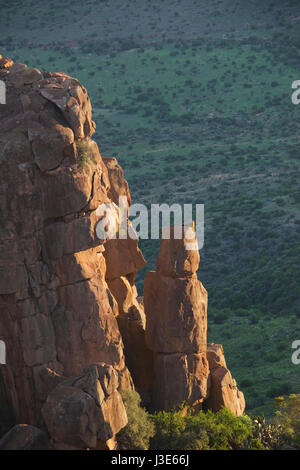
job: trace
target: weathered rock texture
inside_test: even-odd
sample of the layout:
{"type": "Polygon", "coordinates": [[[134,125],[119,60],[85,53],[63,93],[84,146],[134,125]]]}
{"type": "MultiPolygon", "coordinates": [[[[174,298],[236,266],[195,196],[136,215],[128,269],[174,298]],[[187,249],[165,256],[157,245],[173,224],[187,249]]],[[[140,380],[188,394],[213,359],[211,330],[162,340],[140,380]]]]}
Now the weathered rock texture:
{"type": "Polygon", "coordinates": [[[131,201],[128,185],[123,176],[122,170],[114,158],[102,159],[96,144],[91,138],[95,128],[90,101],[86,90],[77,80],[62,73],[42,73],[36,69],[0,56],[0,79],[6,83],[7,105],[0,105],[0,339],[6,342],[7,364],[0,366],[0,403],[9,413],[15,423],[27,423],[31,427],[16,427],[11,432],[10,438],[16,447],[37,446],[46,431],[51,447],[75,449],[87,448],[114,449],[116,433],[128,422],[119,390],[123,387],[151,392],[156,408],[169,408],[186,400],[196,406],[206,400],[214,410],[225,404],[239,414],[243,411],[243,399],[228,371],[222,355],[206,349],[207,293],[196,274],[199,262],[199,250],[186,251],[184,240],[162,241],[156,272],[148,272],[145,284],[145,303],[147,323],[142,298],[137,298],[137,291],[134,283],[137,271],[146,265],[135,234],[128,220],[128,211],[131,201]],[[119,239],[99,239],[96,228],[99,221],[106,213],[99,215],[98,207],[117,207],[121,195],[124,202],[122,211],[118,211],[119,239]],[[124,240],[124,232],[131,235],[124,240]]]}
{"type": "Polygon", "coordinates": [[[56,448],[60,447],[62,443],[74,448],[97,448],[102,443],[111,441],[114,437],[127,423],[127,417],[121,396],[118,391],[119,385],[119,376],[114,368],[105,364],[96,364],[88,367],[79,375],[61,381],[49,395],[42,409],[42,413],[48,430],[56,448]]]}
{"type": "MultiPolygon", "coordinates": [[[[86,90],[77,80],[60,73],[42,73],[4,58],[0,64],[0,79],[5,81],[7,92],[7,104],[0,107],[0,337],[6,343],[8,364],[1,367],[1,400],[14,409],[15,421],[45,427],[45,416],[60,429],[56,421],[40,411],[49,393],[49,378],[78,376],[89,364],[105,364],[112,367],[118,378],[118,387],[133,388],[133,383],[125,362],[122,339],[117,320],[119,314],[117,301],[109,290],[106,279],[131,278],[130,285],[134,292],[132,276],[145,263],[135,240],[122,240],[122,247],[113,244],[109,247],[108,262],[112,265],[107,269],[105,256],[105,243],[96,237],[95,227],[99,219],[96,209],[103,203],[111,204],[121,186],[110,184],[109,173],[96,144],[90,139],[95,127],[91,114],[91,104],[86,90]],[[83,168],[80,161],[82,144],[85,152],[82,157],[88,161],[83,168]]],[[[74,445],[94,446],[97,440],[109,440],[126,422],[121,400],[115,393],[98,406],[110,428],[109,432],[94,428],[94,434],[85,440],[85,436],[77,439],[68,427],[68,433],[74,437],[74,445]]],[[[75,387],[67,407],[91,404],[80,388],[75,387]]],[[[52,394],[62,396],[61,387],[52,394]]],[[[62,431],[58,437],[64,439],[62,431]]]]}
{"type": "Polygon", "coordinates": [[[30,425],[24,424],[20,424],[12,427],[8,433],[0,440],[0,450],[46,450],[49,448],[48,441],[48,437],[46,433],[35,427],[30,425]]]}
{"type": "MultiPolygon", "coordinates": [[[[128,223],[128,240],[119,239],[107,241],[104,254],[107,266],[106,275],[106,280],[110,290],[114,297],[117,301],[119,310],[118,323],[124,344],[124,348],[127,364],[131,373],[136,388],[142,393],[151,388],[153,373],[153,354],[147,346],[145,342],[145,335],[146,319],[143,305],[137,298],[137,290],[134,283],[137,271],[145,266],[145,261],[137,245],[137,239],[132,227],[128,223]]],[[[112,200],[116,205],[121,206],[119,199],[121,195],[124,199],[124,205],[127,217],[131,199],[127,182],[124,178],[122,169],[118,164],[115,158],[104,158],[103,160],[107,167],[110,184],[110,188],[108,193],[112,200]]]]}
{"type": "MultiPolygon", "coordinates": [[[[186,401],[195,406],[200,404],[208,396],[209,382],[209,368],[206,356],[207,330],[207,292],[197,277],[196,271],[199,264],[199,250],[186,250],[186,244],[192,241],[185,238],[184,228],[180,227],[182,239],[175,239],[174,227],[171,227],[170,239],[162,239],[160,252],[157,259],[157,271],[151,271],[147,274],[144,287],[144,302],[147,321],[146,326],[146,340],[149,348],[155,352],[155,360],[153,386],[153,405],[159,409],[169,409],[186,401]]],[[[195,248],[197,248],[194,238],[195,248]]]]}
{"type": "Polygon", "coordinates": [[[242,415],[245,409],[245,401],[243,393],[238,388],[235,379],[233,379],[230,372],[227,368],[222,345],[211,343],[207,345],[207,354],[211,376],[211,390],[205,406],[215,412],[224,406],[230,409],[237,416],[242,415]]]}
{"type": "Polygon", "coordinates": [[[152,391],[152,402],[156,409],[169,409],[178,405],[185,401],[195,407],[208,407],[216,411],[223,406],[227,406],[237,415],[243,414],[245,407],[243,394],[238,390],[235,382],[226,366],[222,346],[211,344],[207,346],[207,291],[198,279],[196,274],[199,264],[199,253],[195,236],[191,236],[194,230],[192,225],[186,225],[186,232],[183,227],[171,227],[169,239],[163,239],[156,264],[157,270],[147,272],[144,288],[144,299],[146,318],[146,343],[155,354],[153,386],[152,391]]]}

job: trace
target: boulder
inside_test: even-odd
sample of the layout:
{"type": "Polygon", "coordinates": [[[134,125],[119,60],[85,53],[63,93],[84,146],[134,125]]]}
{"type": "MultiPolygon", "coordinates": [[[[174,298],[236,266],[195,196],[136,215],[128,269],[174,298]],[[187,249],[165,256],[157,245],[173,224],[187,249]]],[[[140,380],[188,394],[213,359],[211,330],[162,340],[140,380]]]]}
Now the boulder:
{"type": "Polygon", "coordinates": [[[159,252],[156,263],[157,270],[163,275],[167,277],[182,278],[195,274],[199,266],[200,258],[196,237],[195,238],[194,223],[179,226],[163,227],[162,235],[162,239],[159,252]]]}
{"type": "Polygon", "coordinates": [[[26,424],[19,424],[12,427],[0,440],[0,450],[46,450],[49,448],[48,443],[48,438],[46,433],[40,429],[36,427],[26,424]]]}
{"type": "Polygon", "coordinates": [[[227,368],[223,348],[221,344],[209,343],[207,346],[207,358],[210,370],[211,388],[209,396],[205,405],[216,412],[224,406],[228,408],[237,416],[242,415],[245,409],[245,401],[243,393],[238,388],[235,379],[233,379],[230,372],[227,368]]]}
{"type": "Polygon", "coordinates": [[[212,370],[211,375],[211,388],[209,396],[205,405],[209,408],[214,412],[219,411],[222,407],[226,407],[230,409],[234,415],[239,416],[243,414],[245,409],[245,403],[244,394],[238,390],[236,382],[232,377],[230,372],[227,368],[220,366],[212,370]]]}
{"type": "Polygon", "coordinates": [[[221,344],[209,343],[207,345],[207,357],[209,365],[209,368],[212,372],[215,368],[219,367],[222,367],[227,368],[226,364],[223,348],[221,344]]]}
{"type": "Polygon", "coordinates": [[[84,370],[82,374],[67,379],[58,384],[49,395],[42,409],[43,417],[52,440],[56,443],[55,448],[59,447],[59,443],[77,448],[89,448],[94,449],[111,440],[127,423],[127,415],[120,395],[118,391],[119,383],[118,373],[111,366],[104,364],[93,364],[84,370]]]}
{"type": "Polygon", "coordinates": [[[59,108],[67,122],[73,131],[76,139],[81,139],[90,137],[94,132],[95,128],[95,124],[92,120],[92,108],[90,100],[86,90],[80,83],[79,81],[62,73],[51,73],[47,72],[44,76],[45,77],[41,84],[39,90],[41,95],[48,100],[53,103],[59,108]]]}
{"type": "Polygon", "coordinates": [[[111,280],[123,276],[131,275],[144,267],[146,263],[141,251],[138,247],[138,240],[129,237],[126,239],[110,239],[106,241],[104,255],[106,262],[107,269],[106,272],[106,279],[111,280]]]}

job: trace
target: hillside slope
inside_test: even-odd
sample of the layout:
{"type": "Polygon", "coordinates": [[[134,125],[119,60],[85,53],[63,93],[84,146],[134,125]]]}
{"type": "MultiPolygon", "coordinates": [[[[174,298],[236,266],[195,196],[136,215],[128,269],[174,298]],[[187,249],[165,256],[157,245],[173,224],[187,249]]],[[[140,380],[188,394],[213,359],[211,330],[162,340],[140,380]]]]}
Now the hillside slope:
{"type": "MultiPolygon", "coordinates": [[[[97,128],[95,136],[101,139],[101,154],[109,156],[117,156],[132,189],[133,202],[150,203],[205,203],[205,245],[201,251],[200,276],[209,293],[209,339],[223,342],[228,364],[245,393],[249,411],[271,410],[273,395],[300,391],[299,368],[291,363],[291,342],[300,337],[299,266],[300,195],[298,182],[299,168],[299,108],[291,103],[291,83],[299,78],[300,6],[298,1],[235,2],[228,0],[206,2],[202,1],[86,1],[84,8],[78,0],[62,2],[55,0],[46,3],[12,1],[1,6],[1,28],[0,53],[44,70],[59,70],[75,76],[89,89],[97,128]]],[[[146,270],[153,268],[158,247],[156,241],[146,240],[140,243],[148,264],[137,280],[141,287],[146,270]]]]}

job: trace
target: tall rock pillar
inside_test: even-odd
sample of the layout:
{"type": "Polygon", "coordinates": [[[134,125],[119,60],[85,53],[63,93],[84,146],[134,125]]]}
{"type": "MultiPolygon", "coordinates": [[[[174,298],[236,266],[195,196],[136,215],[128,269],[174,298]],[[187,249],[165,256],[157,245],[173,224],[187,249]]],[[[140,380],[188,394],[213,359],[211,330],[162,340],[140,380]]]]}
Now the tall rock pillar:
{"type": "Polygon", "coordinates": [[[196,239],[191,240],[191,233],[194,229],[191,225],[185,233],[183,227],[170,227],[170,239],[162,239],[160,250],[157,260],[156,271],[149,271],[146,277],[144,288],[144,302],[146,317],[146,342],[150,349],[154,351],[154,373],[152,391],[152,401],[155,409],[169,409],[185,401],[194,406],[200,405],[207,396],[208,388],[209,367],[206,355],[207,333],[207,291],[197,277],[196,272],[198,268],[200,259],[196,239]],[[188,250],[187,247],[191,242],[195,245],[193,250],[188,250]],[[181,239],[177,238],[181,232],[181,239]]]}

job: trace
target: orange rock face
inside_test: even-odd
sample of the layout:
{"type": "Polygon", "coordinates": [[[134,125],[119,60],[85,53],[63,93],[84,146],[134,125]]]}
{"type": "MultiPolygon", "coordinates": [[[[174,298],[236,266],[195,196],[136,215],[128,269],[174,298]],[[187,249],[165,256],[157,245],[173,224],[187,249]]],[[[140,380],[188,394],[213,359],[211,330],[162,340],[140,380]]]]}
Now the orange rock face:
{"type": "Polygon", "coordinates": [[[49,433],[54,442],[55,448],[60,448],[61,443],[80,449],[91,448],[97,448],[113,438],[128,422],[126,412],[120,395],[118,391],[119,385],[119,377],[113,367],[101,364],[96,364],[88,367],[78,376],[68,378],[60,382],[49,395],[42,409],[43,416],[49,433]]]}
{"type": "Polygon", "coordinates": [[[159,410],[169,410],[176,406],[181,405],[184,401],[195,407],[202,404],[204,400],[208,395],[210,382],[209,377],[209,370],[205,352],[195,353],[186,354],[182,353],[164,354],[159,354],[155,355],[155,361],[154,376],[152,394],[152,403],[155,408],[159,410]]]}
{"type": "MultiPolygon", "coordinates": [[[[179,405],[184,401],[195,407],[210,408],[214,411],[218,411],[222,406],[226,406],[236,415],[242,415],[246,406],[243,394],[238,389],[235,382],[226,366],[222,345],[211,344],[207,345],[207,291],[198,279],[196,274],[199,264],[199,255],[195,238],[191,237],[184,237],[183,227],[171,227],[169,239],[163,239],[156,264],[157,270],[148,272],[144,286],[144,301],[146,317],[146,343],[155,354],[152,396],[152,404],[157,409],[170,409],[179,405]],[[182,238],[178,238],[181,232],[182,238]]],[[[193,226],[189,226],[188,230],[193,230],[193,226]]]]}
{"type": "Polygon", "coordinates": [[[207,292],[195,274],[191,276],[183,278],[173,278],[164,276],[158,271],[150,271],[147,275],[144,287],[144,301],[147,317],[146,340],[150,348],[159,353],[164,353],[168,354],[181,352],[188,353],[205,352],[206,348],[206,335],[207,323],[206,319],[207,311],[207,292]]]}
{"type": "MultiPolygon", "coordinates": [[[[91,104],[86,90],[78,81],[60,73],[43,75],[37,70],[2,58],[0,66],[0,79],[5,81],[7,89],[7,105],[1,106],[0,123],[0,207],[1,221],[0,244],[0,336],[7,346],[7,364],[0,369],[2,388],[1,394],[13,409],[16,421],[44,427],[41,408],[49,392],[43,381],[45,369],[64,377],[77,376],[86,367],[94,363],[104,363],[113,368],[118,377],[118,387],[133,388],[132,378],[126,366],[122,339],[117,320],[119,314],[117,301],[111,293],[106,281],[106,273],[114,270],[106,267],[105,244],[96,237],[95,228],[99,219],[95,211],[101,203],[112,203],[115,185],[111,190],[108,172],[95,142],[90,139],[95,127],[91,113],[91,104]],[[80,146],[83,139],[88,146],[88,164],[83,169],[79,163],[80,146]]],[[[123,245],[125,271],[121,275],[136,272],[144,261],[135,241],[123,245]]],[[[116,410],[111,415],[111,432],[100,438],[110,440],[116,430],[125,425],[124,411],[113,402],[109,408],[116,410]]],[[[110,421],[110,411],[105,411],[105,420],[110,421]]],[[[112,249],[110,253],[112,262],[117,253],[112,249]]],[[[77,390],[73,392],[76,396],[82,392],[77,390]]],[[[95,438],[85,443],[95,443],[95,438]]]]}
{"type": "Polygon", "coordinates": [[[133,231],[128,219],[128,211],[131,201],[129,187],[115,158],[102,159],[97,145],[91,138],[95,128],[92,118],[92,108],[86,89],[76,80],[62,73],[44,73],[0,56],[0,79],[6,83],[6,104],[0,108],[0,338],[6,345],[7,364],[0,366],[0,403],[12,413],[14,423],[26,423],[34,427],[15,428],[12,438],[21,446],[36,446],[47,430],[54,448],[81,448],[112,449],[115,445],[115,435],[128,422],[119,389],[136,387],[143,395],[152,394],[153,405],[159,409],[168,409],[186,401],[196,407],[205,403],[214,410],[226,405],[237,415],[243,413],[245,405],[243,396],[227,369],[221,345],[207,345],[207,293],[196,274],[199,263],[199,254],[191,225],[184,239],[176,239],[177,229],[171,228],[171,240],[162,240],[156,271],[148,272],[145,282],[144,298],[138,298],[134,282],[138,270],[144,267],[145,261],[134,236],[124,239],[99,239],[96,228],[99,221],[98,208],[102,205],[117,207],[121,195],[126,202],[119,220],[125,219],[125,230],[133,236],[133,231]],[[41,435],[34,426],[42,428],[41,435]]]}
{"type": "Polygon", "coordinates": [[[222,345],[210,343],[207,348],[207,354],[211,375],[211,388],[209,397],[206,404],[208,408],[215,412],[224,406],[228,408],[237,416],[242,415],[245,409],[245,401],[243,393],[238,388],[235,379],[233,379],[229,370],[227,369],[222,345]]]}
{"type": "MultiPolygon", "coordinates": [[[[170,232],[170,239],[163,239],[161,243],[161,249],[157,259],[157,271],[151,271],[147,274],[144,287],[144,301],[146,317],[146,340],[149,348],[155,352],[155,360],[152,398],[154,406],[159,409],[169,409],[186,401],[193,405],[198,405],[208,396],[208,383],[209,369],[206,356],[207,330],[207,292],[195,274],[199,264],[199,253],[197,249],[186,250],[187,238],[175,239],[176,229],[172,228],[170,232]]],[[[193,242],[197,248],[195,237],[193,242]]],[[[178,233],[182,232],[181,226],[178,233]]]]}
{"type": "Polygon", "coordinates": [[[175,278],[185,278],[195,274],[199,266],[200,258],[197,241],[195,237],[193,224],[191,224],[186,227],[185,231],[183,226],[179,226],[163,227],[163,236],[167,237],[162,239],[160,249],[157,259],[156,266],[157,270],[164,276],[175,278]]]}
{"type": "MultiPolygon", "coordinates": [[[[117,320],[124,344],[126,363],[131,373],[135,386],[142,395],[150,389],[152,385],[153,371],[153,352],[146,346],[145,333],[146,321],[143,304],[137,300],[137,291],[134,283],[137,271],[145,266],[145,261],[141,252],[138,247],[137,239],[133,239],[129,236],[131,227],[129,223],[127,230],[128,230],[128,238],[124,240],[120,239],[112,240],[107,240],[104,255],[107,267],[106,274],[106,280],[110,290],[117,302],[119,313],[117,320]]],[[[119,205],[119,196],[124,196],[127,204],[125,208],[127,217],[129,207],[131,203],[131,199],[127,182],[124,178],[122,169],[114,158],[107,158],[103,160],[107,167],[110,185],[109,195],[114,203],[119,205]]]]}

